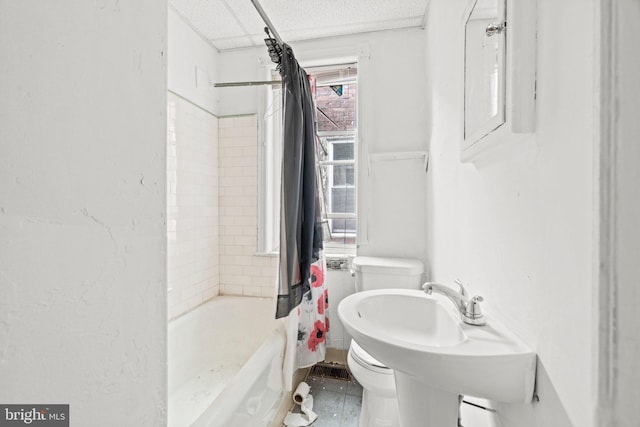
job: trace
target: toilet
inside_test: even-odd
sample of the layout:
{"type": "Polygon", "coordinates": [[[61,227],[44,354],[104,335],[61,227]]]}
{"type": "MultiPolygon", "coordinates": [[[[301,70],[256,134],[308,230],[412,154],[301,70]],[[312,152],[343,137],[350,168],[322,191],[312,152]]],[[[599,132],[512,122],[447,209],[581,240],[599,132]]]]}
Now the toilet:
{"type": "MultiPolygon", "coordinates": [[[[353,376],[363,388],[362,407],[358,427],[400,427],[399,414],[395,383],[393,370],[371,356],[356,342],[352,339],[347,358],[348,366],[353,376]]],[[[355,292],[368,290],[398,288],[405,289],[419,289],[422,282],[422,277],[424,269],[422,262],[416,259],[371,257],[357,256],[352,260],[352,274],[355,279],[355,292]]]]}

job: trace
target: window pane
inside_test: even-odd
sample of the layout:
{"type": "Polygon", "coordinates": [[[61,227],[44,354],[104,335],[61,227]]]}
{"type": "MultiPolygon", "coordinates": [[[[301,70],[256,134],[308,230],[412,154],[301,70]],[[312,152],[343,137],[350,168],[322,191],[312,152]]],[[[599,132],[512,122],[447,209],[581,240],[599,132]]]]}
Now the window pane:
{"type": "Polygon", "coordinates": [[[353,142],[346,143],[342,143],[333,142],[333,160],[350,160],[354,159],[354,146],[353,142]]]}
{"type": "Polygon", "coordinates": [[[331,213],[355,213],[355,188],[351,187],[345,188],[331,188],[331,213]]]}
{"type": "Polygon", "coordinates": [[[317,115],[318,127],[319,131],[356,130],[356,83],[342,85],[342,96],[338,95],[330,86],[318,86],[316,89],[316,104],[319,110],[317,115]]]}
{"type": "Polygon", "coordinates": [[[330,221],[332,233],[332,237],[336,238],[337,237],[342,234],[348,233],[349,234],[355,234],[356,230],[356,219],[331,219],[330,221]]]}
{"type": "Polygon", "coordinates": [[[333,182],[334,186],[354,185],[354,165],[334,165],[333,168],[333,182]]]}
{"type": "Polygon", "coordinates": [[[340,232],[336,231],[332,232],[330,242],[336,245],[341,245],[339,246],[348,245],[356,245],[356,239],[355,228],[353,232],[340,232]]]}
{"type": "Polygon", "coordinates": [[[352,77],[355,70],[335,68],[336,70],[321,70],[315,75],[317,84],[315,93],[317,126],[319,141],[317,153],[317,161],[324,164],[318,166],[321,191],[322,214],[326,229],[330,230],[330,241],[340,247],[347,245],[355,245],[356,237],[356,218],[327,218],[333,214],[347,214],[354,217],[356,212],[355,171],[355,146],[357,126],[356,119],[356,110],[357,84],[352,77]]]}

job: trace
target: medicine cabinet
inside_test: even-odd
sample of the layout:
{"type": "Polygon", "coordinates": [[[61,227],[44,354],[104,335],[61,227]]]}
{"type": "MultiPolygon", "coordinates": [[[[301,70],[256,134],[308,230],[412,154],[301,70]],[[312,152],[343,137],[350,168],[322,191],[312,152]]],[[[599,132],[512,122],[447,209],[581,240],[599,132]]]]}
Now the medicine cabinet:
{"type": "Polygon", "coordinates": [[[462,128],[461,160],[472,161],[476,156],[502,144],[515,143],[519,134],[533,133],[535,129],[536,9],[534,0],[470,0],[463,17],[464,43],[464,66],[462,128]]]}

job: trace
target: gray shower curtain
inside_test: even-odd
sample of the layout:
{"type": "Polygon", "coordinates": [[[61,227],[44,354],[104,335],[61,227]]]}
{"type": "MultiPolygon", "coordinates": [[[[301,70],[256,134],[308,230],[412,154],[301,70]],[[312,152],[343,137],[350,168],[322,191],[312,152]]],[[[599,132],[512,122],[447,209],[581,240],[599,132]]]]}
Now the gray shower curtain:
{"type": "Polygon", "coordinates": [[[280,224],[280,246],[279,279],[276,318],[287,316],[291,310],[300,304],[304,295],[310,290],[310,269],[312,264],[319,259],[322,243],[322,232],[318,196],[316,183],[315,148],[316,141],[315,110],[307,74],[299,65],[290,47],[284,43],[280,70],[283,82],[283,147],[280,224]]]}

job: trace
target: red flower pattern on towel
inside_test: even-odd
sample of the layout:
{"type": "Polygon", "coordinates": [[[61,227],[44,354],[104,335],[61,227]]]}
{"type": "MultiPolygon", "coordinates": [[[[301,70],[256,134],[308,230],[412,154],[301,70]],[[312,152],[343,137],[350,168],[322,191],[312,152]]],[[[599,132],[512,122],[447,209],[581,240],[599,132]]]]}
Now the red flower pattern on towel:
{"type": "Polygon", "coordinates": [[[314,329],[311,333],[309,337],[308,343],[308,347],[310,350],[315,352],[318,345],[325,341],[325,324],[319,320],[314,323],[314,329]]]}
{"type": "Polygon", "coordinates": [[[317,265],[313,264],[310,269],[311,281],[311,286],[314,287],[321,287],[324,282],[324,274],[323,270],[319,267],[317,265]]]}

